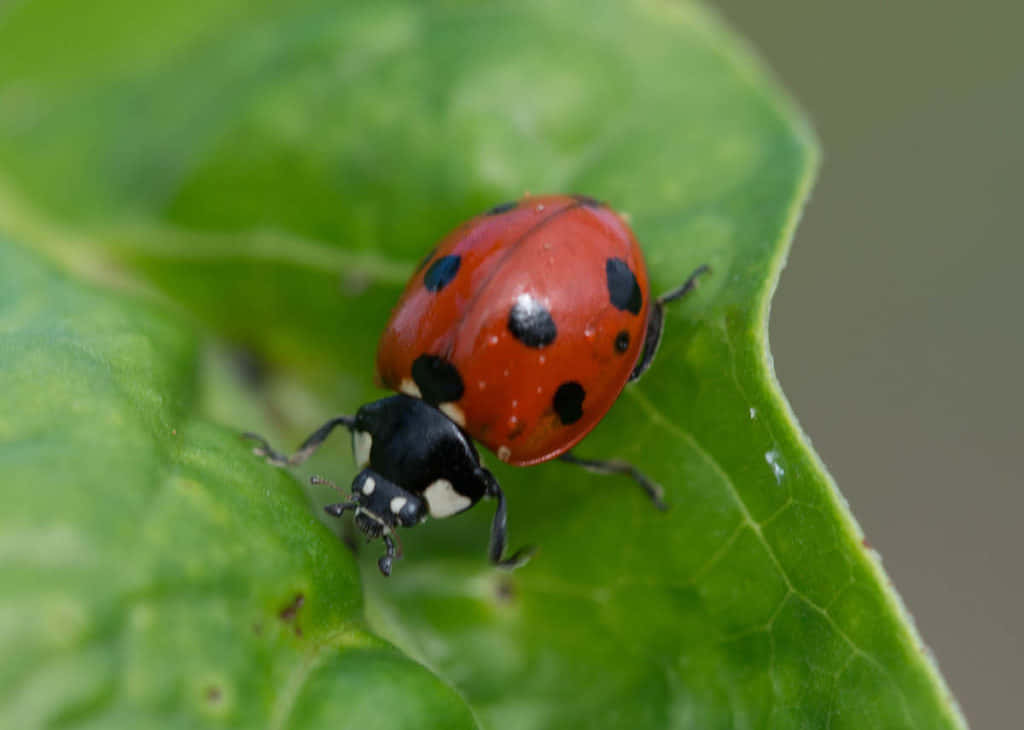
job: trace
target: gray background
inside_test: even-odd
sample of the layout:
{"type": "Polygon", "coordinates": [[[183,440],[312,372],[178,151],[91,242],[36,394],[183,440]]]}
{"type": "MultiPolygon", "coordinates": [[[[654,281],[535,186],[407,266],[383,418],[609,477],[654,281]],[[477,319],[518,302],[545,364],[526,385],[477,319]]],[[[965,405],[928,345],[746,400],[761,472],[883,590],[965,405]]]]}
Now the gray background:
{"type": "Polygon", "coordinates": [[[756,48],[808,112],[822,141],[825,161],[772,307],[770,334],[777,374],[794,408],[908,606],[973,728],[1019,726],[1022,668],[1021,463],[1024,450],[1024,329],[1020,282],[1024,274],[1024,51],[1024,12],[1020,3],[842,2],[807,0],[718,0],[717,7],[756,48]]]}

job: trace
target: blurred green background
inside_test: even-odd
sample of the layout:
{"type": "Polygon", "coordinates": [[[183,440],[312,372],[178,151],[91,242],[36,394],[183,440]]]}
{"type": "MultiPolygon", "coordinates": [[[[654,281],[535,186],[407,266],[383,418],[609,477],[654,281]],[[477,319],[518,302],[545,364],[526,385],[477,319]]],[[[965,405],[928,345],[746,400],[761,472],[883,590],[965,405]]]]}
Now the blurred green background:
{"type": "Polygon", "coordinates": [[[757,49],[807,111],[823,143],[824,164],[774,300],[769,333],[778,376],[793,407],[906,602],[973,727],[1002,727],[1019,714],[1022,597],[1020,517],[1024,504],[1021,486],[1024,338],[1021,322],[1020,279],[1024,266],[1020,213],[1024,192],[1024,58],[1020,36],[1024,15],[1020,3],[881,2],[821,3],[810,0],[723,0],[715,5],[757,49]]]}

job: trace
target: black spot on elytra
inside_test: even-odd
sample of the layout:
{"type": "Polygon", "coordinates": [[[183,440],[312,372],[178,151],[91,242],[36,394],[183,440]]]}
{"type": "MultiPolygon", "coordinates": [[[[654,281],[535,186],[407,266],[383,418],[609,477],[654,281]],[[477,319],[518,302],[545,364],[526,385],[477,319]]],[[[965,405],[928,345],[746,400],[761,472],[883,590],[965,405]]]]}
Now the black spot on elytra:
{"type": "Polygon", "coordinates": [[[520,341],[528,347],[540,349],[550,344],[556,339],[557,329],[549,311],[541,302],[527,294],[520,295],[509,313],[507,325],[510,332],[520,341]]]}
{"type": "Polygon", "coordinates": [[[639,313],[642,307],[642,294],[635,276],[625,261],[620,258],[609,258],[606,262],[607,285],[611,302],[618,309],[630,312],[635,315],[639,313]]]}
{"type": "Polygon", "coordinates": [[[518,201],[510,201],[495,206],[487,211],[484,215],[490,216],[497,215],[507,212],[514,209],[518,206],[518,201]]]}
{"type": "Polygon", "coordinates": [[[453,364],[439,356],[425,354],[420,356],[412,364],[412,377],[419,389],[423,400],[432,405],[460,400],[464,392],[464,385],[461,377],[453,364]]]}
{"type": "Polygon", "coordinates": [[[614,342],[614,346],[617,352],[624,353],[628,350],[630,343],[630,336],[628,331],[622,330],[617,334],[614,342]]]}
{"type": "Polygon", "coordinates": [[[561,422],[565,425],[569,425],[579,420],[582,416],[582,406],[585,396],[584,387],[573,380],[559,385],[553,399],[553,407],[561,422]]]}
{"type": "Polygon", "coordinates": [[[585,207],[594,208],[601,208],[605,207],[605,203],[589,196],[576,194],[571,197],[585,207]]]}
{"type": "Polygon", "coordinates": [[[434,292],[440,291],[452,281],[458,272],[461,262],[461,257],[457,255],[446,255],[436,260],[429,268],[424,276],[424,284],[429,291],[434,292]]]}

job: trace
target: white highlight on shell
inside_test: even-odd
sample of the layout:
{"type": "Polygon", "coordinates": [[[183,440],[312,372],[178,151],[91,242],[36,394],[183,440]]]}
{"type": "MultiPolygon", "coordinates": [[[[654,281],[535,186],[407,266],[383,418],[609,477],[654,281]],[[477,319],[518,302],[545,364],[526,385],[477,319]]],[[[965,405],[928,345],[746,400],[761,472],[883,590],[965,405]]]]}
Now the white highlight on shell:
{"type": "Polygon", "coordinates": [[[361,469],[366,468],[369,464],[372,445],[372,436],[369,432],[353,430],[352,442],[354,458],[357,466],[361,469]]]}
{"type": "Polygon", "coordinates": [[[367,477],[363,484],[361,490],[364,495],[368,495],[372,494],[375,489],[375,480],[371,477],[367,477]]]}
{"type": "Polygon", "coordinates": [[[423,495],[427,502],[431,517],[444,518],[465,510],[471,505],[471,499],[457,492],[450,481],[442,478],[433,482],[424,490],[423,495]]]}
{"type": "Polygon", "coordinates": [[[418,398],[423,398],[420,390],[416,383],[411,378],[406,378],[401,381],[399,391],[410,396],[418,398]]]}
{"type": "Polygon", "coordinates": [[[444,413],[453,421],[461,427],[465,427],[465,415],[461,408],[456,404],[452,402],[443,403],[438,406],[440,410],[444,413]]]}
{"type": "Polygon", "coordinates": [[[408,501],[405,497],[398,496],[391,499],[390,504],[390,510],[395,514],[399,514],[404,507],[408,501]]]}
{"type": "Polygon", "coordinates": [[[503,445],[497,449],[497,455],[499,459],[503,462],[508,462],[512,453],[508,447],[503,445]]]}
{"type": "Polygon", "coordinates": [[[749,411],[749,416],[752,421],[756,418],[757,412],[755,408],[750,406],[749,411]]]}

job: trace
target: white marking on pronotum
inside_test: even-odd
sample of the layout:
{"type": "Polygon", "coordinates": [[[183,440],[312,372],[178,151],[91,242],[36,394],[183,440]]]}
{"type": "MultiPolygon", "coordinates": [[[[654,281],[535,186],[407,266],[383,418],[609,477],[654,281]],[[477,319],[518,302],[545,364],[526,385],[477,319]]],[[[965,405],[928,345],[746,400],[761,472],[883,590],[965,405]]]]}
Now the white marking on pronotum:
{"type": "Polygon", "coordinates": [[[445,479],[438,479],[429,485],[424,491],[424,496],[428,504],[430,515],[436,518],[444,518],[465,510],[471,505],[471,500],[455,490],[451,482],[445,479]]]}
{"type": "Polygon", "coordinates": [[[503,445],[499,447],[497,451],[497,455],[500,460],[504,462],[508,462],[512,453],[508,447],[503,445]]]}
{"type": "Polygon", "coordinates": [[[399,496],[391,499],[390,504],[390,508],[393,513],[396,514],[400,513],[408,501],[407,498],[399,496]]]}
{"type": "Polygon", "coordinates": [[[364,482],[361,490],[364,495],[368,495],[372,494],[375,488],[375,480],[371,477],[367,477],[364,482]]]}
{"type": "Polygon", "coordinates": [[[361,469],[366,468],[369,464],[372,445],[372,435],[368,432],[357,430],[353,432],[352,439],[354,458],[357,466],[361,469]]]}
{"type": "Polygon", "coordinates": [[[399,389],[402,393],[418,398],[422,397],[421,391],[417,385],[412,379],[406,378],[401,381],[399,389]]]}
{"type": "Polygon", "coordinates": [[[461,408],[456,404],[452,402],[439,404],[439,409],[449,417],[453,421],[461,427],[465,427],[465,415],[461,408]]]}
{"type": "Polygon", "coordinates": [[[783,466],[779,462],[780,456],[777,450],[772,450],[765,453],[764,457],[766,461],[770,466],[777,483],[781,484],[782,479],[785,473],[783,466]]]}

